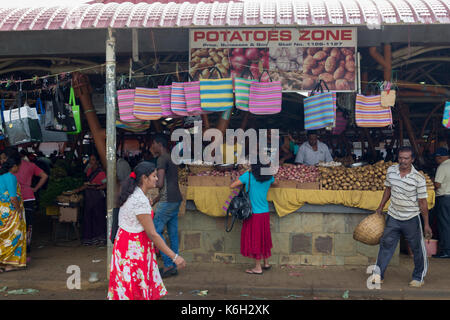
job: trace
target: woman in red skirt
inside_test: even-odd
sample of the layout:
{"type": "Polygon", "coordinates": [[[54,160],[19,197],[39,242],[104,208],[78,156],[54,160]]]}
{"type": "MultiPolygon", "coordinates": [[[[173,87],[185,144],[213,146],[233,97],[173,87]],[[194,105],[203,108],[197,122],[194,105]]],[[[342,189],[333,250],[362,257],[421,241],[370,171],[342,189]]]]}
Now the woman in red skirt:
{"type": "Polygon", "coordinates": [[[141,162],[124,182],[121,188],[119,199],[120,210],[119,215],[119,228],[114,243],[110,269],[110,277],[108,295],[109,300],[158,300],[167,293],[159,272],[154,245],[172,259],[178,268],[183,268],[186,264],[183,258],[172,251],[156,231],[153,222],[153,211],[146,195],[150,188],[154,188],[157,180],[155,165],[149,162],[141,162]]]}
{"type": "Polygon", "coordinates": [[[267,270],[271,267],[268,263],[268,259],[271,255],[272,242],[271,238],[270,223],[269,207],[267,199],[267,194],[270,187],[274,182],[274,176],[261,174],[261,169],[269,166],[264,166],[258,163],[251,166],[251,171],[246,172],[237,180],[231,184],[230,188],[235,188],[244,185],[249,194],[253,215],[248,219],[243,221],[241,236],[241,253],[243,256],[255,259],[255,267],[252,269],[247,269],[245,273],[260,275],[263,273],[262,269],[267,270]],[[263,265],[260,264],[263,259],[263,265]],[[248,188],[250,183],[250,191],[248,188]]]}

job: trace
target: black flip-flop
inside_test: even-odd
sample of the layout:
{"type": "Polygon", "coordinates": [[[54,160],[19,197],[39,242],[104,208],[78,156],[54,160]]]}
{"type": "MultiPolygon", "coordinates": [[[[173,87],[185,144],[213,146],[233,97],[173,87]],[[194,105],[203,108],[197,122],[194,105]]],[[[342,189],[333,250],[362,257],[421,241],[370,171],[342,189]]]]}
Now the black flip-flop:
{"type": "Polygon", "coordinates": [[[265,270],[269,270],[273,267],[270,265],[269,266],[265,267],[267,266],[263,266],[262,269],[265,270]]]}
{"type": "Polygon", "coordinates": [[[164,272],[162,267],[161,269],[160,267],[160,272],[161,278],[166,278],[171,276],[175,276],[178,275],[178,272],[176,268],[174,267],[164,272]]]}
{"type": "Polygon", "coordinates": [[[246,270],[245,272],[248,274],[258,275],[262,275],[264,273],[262,272],[255,272],[251,270],[246,270]]]}

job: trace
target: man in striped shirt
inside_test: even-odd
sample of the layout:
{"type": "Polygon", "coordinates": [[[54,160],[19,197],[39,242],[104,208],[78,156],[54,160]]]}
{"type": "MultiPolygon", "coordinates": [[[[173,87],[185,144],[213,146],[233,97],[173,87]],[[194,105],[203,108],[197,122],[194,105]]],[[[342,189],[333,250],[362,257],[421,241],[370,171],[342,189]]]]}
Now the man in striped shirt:
{"type": "Polygon", "coordinates": [[[381,214],[386,203],[390,198],[390,203],[387,214],[386,225],[383,235],[380,242],[380,246],[376,264],[379,269],[374,271],[374,278],[375,282],[383,283],[384,273],[396,249],[401,234],[403,234],[408,242],[414,256],[414,263],[415,267],[412,276],[412,281],[408,284],[412,287],[421,287],[424,283],[423,279],[427,271],[428,264],[426,251],[422,233],[422,226],[420,218],[420,213],[422,215],[425,227],[425,236],[431,239],[432,233],[428,219],[428,212],[426,180],[413,166],[414,156],[413,150],[409,147],[403,147],[399,149],[398,160],[399,164],[389,167],[386,176],[385,186],[386,186],[381,202],[375,213],[381,214]]]}

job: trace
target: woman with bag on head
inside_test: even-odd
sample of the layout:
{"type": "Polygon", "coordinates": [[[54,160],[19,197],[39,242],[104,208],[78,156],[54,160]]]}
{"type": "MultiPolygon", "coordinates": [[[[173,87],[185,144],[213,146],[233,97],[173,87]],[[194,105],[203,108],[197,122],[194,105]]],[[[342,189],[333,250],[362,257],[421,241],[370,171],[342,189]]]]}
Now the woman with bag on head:
{"type": "Polygon", "coordinates": [[[98,158],[96,155],[92,154],[89,159],[89,163],[86,169],[87,182],[81,187],[73,191],[77,193],[84,190],[84,212],[82,225],[83,235],[83,244],[87,246],[97,244],[102,245],[106,245],[106,197],[105,193],[106,185],[106,173],[102,168],[98,158]]]}
{"type": "Polygon", "coordinates": [[[169,248],[157,232],[153,222],[154,213],[146,194],[151,188],[155,188],[157,179],[156,168],[153,163],[141,162],[122,184],[119,200],[120,209],[119,214],[119,230],[115,239],[111,261],[110,278],[108,294],[108,300],[157,300],[168,293],[167,292],[160,275],[156,259],[155,246],[171,258],[178,268],[182,268],[186,265],[185,260],[169,248]]]}
{"type": "Polygon", "coordinates": [[[25,212],[21,196],[20,187],[14,174],[18,172],[21,161],[21,158],[18,152],[7,153],[8,158],[2,165],[0,171],[0,272],[5,272],[19,270],[26,266],[26,233],[25,212]]]}
{"type": "Polygon", "coordinates": [[[255,259],[255,267],[252,269],[247,269],[245,273],[259,275],[263,274],[263,269],[268,271],[271,267],[268,263],[268,259],[271,255],[272,241],[270,227],[270,218],[269,207],[267,199],[267,194],[271,185],[275,185],[275,181],[273,175],[266,175],[261,172],[265,167],[268,171],[269,165],[263,165],[258,163],[251,165],[251,171],[247,171],[231,184],[230,188],[235,188],[243,185],[249,193],[250,202],[252,207],[252,214],[250,218],[243,221],[241,233],[241,253],[243,256],[255,259]],[[265,261],[261,266],[261,260],[265,261]],[[250,183],[250,189],[248,188],[250,183]]]}

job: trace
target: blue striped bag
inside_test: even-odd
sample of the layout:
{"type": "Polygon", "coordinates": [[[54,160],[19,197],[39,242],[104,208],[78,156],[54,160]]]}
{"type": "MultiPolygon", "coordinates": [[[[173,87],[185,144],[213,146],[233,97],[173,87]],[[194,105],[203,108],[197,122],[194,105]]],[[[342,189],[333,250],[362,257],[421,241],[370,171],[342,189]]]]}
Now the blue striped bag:
{"type": "Polygon", "coordinates": [[[305,98],[304,99],[304,126],[306,130],[310,130],[319,129],[331,126],[333,126],[335,119],[335,109],[333,99],[333,92],[324,92],[305,98]]]}
{"type": "Polygon", "coordinates": [[[200,80],[200,85],[201,107],[203,111],[213,111],[217,112],[226,111],[232,109],[234,103],[233,88],[233,83],[232,78],[227,78],[223,79],[210,79],[200,80]]]}

